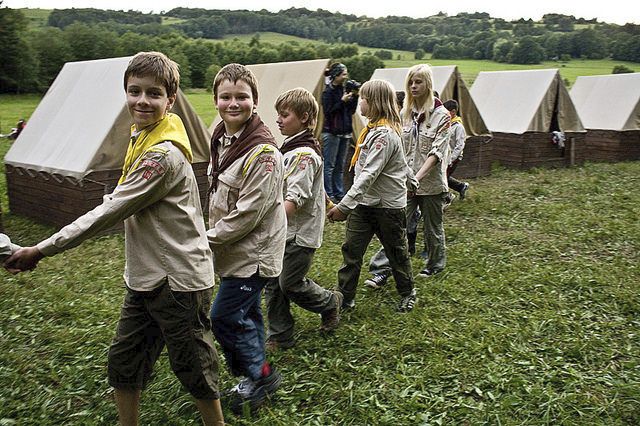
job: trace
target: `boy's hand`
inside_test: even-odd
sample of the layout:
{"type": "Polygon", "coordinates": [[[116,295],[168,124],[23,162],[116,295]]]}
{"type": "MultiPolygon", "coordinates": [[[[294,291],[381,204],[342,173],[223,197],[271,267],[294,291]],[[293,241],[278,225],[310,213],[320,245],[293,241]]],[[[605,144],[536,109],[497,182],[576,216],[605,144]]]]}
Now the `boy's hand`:
{"type": "Polygon", "coordinates": [[[3,265],[6,270],[14,274],[21,272],[29,271],[35,269],[38,263],[44,256],[38,249],[38,248],[34,246],[32,247],[27,247],[19,249],[6,260],[3,265]]]}
{"type": "Polygon", "coordinates": [[[328,212],[327,215],[327,219],[331,222],[338,221],[342,221],[346,220],[347,216],[346,214],[339,210],[337,206],[333,206],[328,212]]]}

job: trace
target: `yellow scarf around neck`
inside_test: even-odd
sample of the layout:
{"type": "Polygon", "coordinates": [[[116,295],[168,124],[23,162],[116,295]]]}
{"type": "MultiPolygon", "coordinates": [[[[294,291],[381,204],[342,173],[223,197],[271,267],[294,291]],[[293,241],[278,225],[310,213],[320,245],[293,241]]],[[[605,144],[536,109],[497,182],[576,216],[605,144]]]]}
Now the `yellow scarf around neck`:
{"type": "MultiPolygon", "coordinates": [[[[135,137],[132,136],[126,154],[121,176],[118,182],[119,185],[124,181],[131,171],[135,169],[145,153],[151,149],[156,145],[165,141],[169,141],[181,150],[190,163],[194,160],[189,139],[182,121],[176,114],[171,113],[167,113],[165,117],[156,123],[144,129],[135,137]]],[[[134,124],[131,129],[132,134],[136,131],[134,124]]]]}
{"type": "Polygon", "coordinates": [[[453,123],[458,123],[462,124],[462,122],[461,117],[456,115],[455,117],[451,119],[451,125],[455,124],[453,123]]]}
{"type": "Polygon", "coordinates": [[[366,137],[371,129],[376,128],[374,127],[384,126],[389,124],[388,120],[384,119],[381,119],[374,122],[369,122],[365,128],[361,132],[357,140],[354,154],[351,160],[349,170],[353,169],[356,163],[360,153],[362,145],[364,144],[366,137]]]}

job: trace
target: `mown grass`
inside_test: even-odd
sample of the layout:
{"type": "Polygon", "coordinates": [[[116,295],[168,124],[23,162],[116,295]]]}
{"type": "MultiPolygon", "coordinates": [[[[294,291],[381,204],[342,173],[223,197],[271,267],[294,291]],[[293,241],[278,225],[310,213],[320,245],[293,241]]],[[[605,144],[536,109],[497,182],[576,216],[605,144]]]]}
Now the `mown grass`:
{"type": "MultiPolygon", "coordinates": [[[[225,36],[224,39],[237,39],[243,42],[247,43],[258,33],[260,42],[275,44],[278,44],[292,42],[296,42],[301,45],[310,44],[314,45],[327,43],[323,41],[304,38],[296,36],[270,32],[257,32],[250,34],[230,34],[225,36]]],[[[414,52],[392,49],[367,47],[358,45],[359,52],[362,53],[366,52],[373,53],[380,50],[384,50],[392,52],[394,60],[411,60],[414,56],[414,52]]]]}
{"type": "MultiPolygon", "coordinates": [[[[479,424],[628,425],[640,423],[640,225],[636,208],[640,200],[640,162],[587,165],[570,169],[518,171],[495,169],[492,176],[473,180],[467,200],[454,203],[445,216],[449,264],[445,272],[431,279],[416,278],[419,302],[414,312],[400,316],[393,311],[397,296],[392,285],[377,292],[359,287],[355,310],[344,315],[341,327],[333,336],[323,337],[318,331],[319,317],[295,308],[298,344],[294,349],[269,356],[284,375],[284,384],[275,401],[252,420],[242,420],[225,413],[230,424],[275,425],[475,425],[479,424]]],[[[92,239],[78,248],[44,260],[35,272],[16,276],[0,275],[0,424],[114,424],[116,420],[112,392],[106,382],[106,354],[115,328],[122,296],[123,240],[120,234],[92,239]]],[[[163,355],[154,380],[142,399],[141,424],[200,424],[194,405],[174,378],[163,355]]],[[[344,224],[326,224],[323,246],[318,250],[309,276],[328,287],[335,286],[344,224]]],[[[55,230],[5,212],[4,221],[7,233],[19,244],[34,244],[55,230]]],[[[234,384],[233,379],[223,370],[220,381],[224,389],[234,384]]],[[[7,151],[8,142],[0,141],[0,155],[7,151]]],[[[414,257],[414,274],[424,265],[414,257]]],[[[0,189],[6,197],[4,174],[0,180],[0,189]]]]}

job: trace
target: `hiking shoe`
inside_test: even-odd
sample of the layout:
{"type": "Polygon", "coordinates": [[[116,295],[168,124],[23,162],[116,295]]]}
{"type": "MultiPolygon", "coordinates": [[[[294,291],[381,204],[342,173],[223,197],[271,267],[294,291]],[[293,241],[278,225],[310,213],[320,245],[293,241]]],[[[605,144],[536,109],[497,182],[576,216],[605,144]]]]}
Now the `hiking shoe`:
{"type": "Polygon", "coordinates": [[[248,378],[242,379],[227,395],[229,399],[227,403],[235,415],[242,415],[245,410],[251,413],[255,412],[258,408],[264,404],[265,400],[270,399],[281,384],[282,378],[280,374],[273,366],[270,374],[255,381],[248,378]]]}
{"type": "Polygon", "coordinates": [[[468,182],[464,182],[463,186],[459,192],[460,198],[461,201],[465,199],[466,193],[469,188],[469,184],[468,182]]]}
{"type": "Polygon", "coordinates": [[[295,342],[291,341],[292,342],[282,342],[270,339],[269,338],[266,342],[265,347],[267,351],[272,352],[276,352],[282,350],[286,350],[291,348],[295,346],[295,342]]]}
{"type": "Polygon", "coordinates": [[[365,279],[364,285],[374,289],[378,289],[383,287],[386,283],[390,275],[390,273],[388,272],[384,272],[380,274],[375,274],[370,278],[366,280],[365,279]]]}
{"type": "Polygon", "coordinates": [[[338,327],[340,320],[340,313],[342,308],[344,297],[342,293],[338,291],[333,291],[334,302],[335,300],[334,307],[333,307],[322,312],[321,315],[321,331],[325,332],[329,332],[333,331],[338,327]]]}
{"type": "Polygon", "coordinates": [[[347,302],[343,300],[341,308],[342,312],[343,311],[349,310],[355,308],[355,300],[352,299],[351,301],[347,302]]]}
{"type": "Polygon", "coordinates": [[[397,307],[397,311],[400,312],[408,312],[412,310],[417,300],[416,296],[416,292],[414,288],[411,293],[409,295],[402,297],[401,298],[397,307]]]}
{"type": "Polygon", "coordinates": [[[420,270],[419,276],[426,277],[432,276],[442,271],[438,270],[430,269],[425,267],[421,272],[420,270]]]}

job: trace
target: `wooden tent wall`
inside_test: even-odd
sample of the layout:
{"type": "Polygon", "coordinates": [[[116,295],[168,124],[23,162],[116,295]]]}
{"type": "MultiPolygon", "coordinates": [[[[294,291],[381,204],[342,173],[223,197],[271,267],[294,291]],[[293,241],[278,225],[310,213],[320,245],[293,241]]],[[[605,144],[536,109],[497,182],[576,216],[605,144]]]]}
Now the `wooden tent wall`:
{"type": "Polygon", "coordinates": [[[462,179],[479,177],[482,176],[487,176],[491,174],[491,165],[493,161],[493,144],[490,136],[472,136],[466,139],[463,155],[463,159],[456,168],[454,173],[454,177],[462,179]]]}
{"type": "MultiPolygon", "coordinates": [[[[7,164],[6,169],[7,186],[9,198],[9,207],[12,213],[27,216],[39,222],[60,227],[68,224],[83,214],[101,204],[103,196],[113,191],[121,174],[121,170],[113,170],[93,172],[88,175],[79,183],[69,178],[63,178],[42,172],[27,171],[7,164]]],[[[197,180],[202,206],[205,206],[208,183],[206,173],[208,162],[192,164],[197,180]]],[[[115,230],[123,228],[121,223],[115,230]]]]}
{"type": "Polygon", "coordinates": [[[614,162],[624,161],[640,160],[640,130],[628,131],[596,130],[588,130],[586,137],[586,150],[585,159],[591,161],[614,162]]]}
{"type": "Polygon", "coordinates": [[[527,169],[537,167],[565,167],[576,164],[581,164],[585,158],[585,133],[566,133],[565,149],[560,149],[555,145],[551,143],[551,134],[546,132],[527,132],[523,134],[516,134],[493,132],[493,160],[506,167],[521,169],[527,169]]]}

